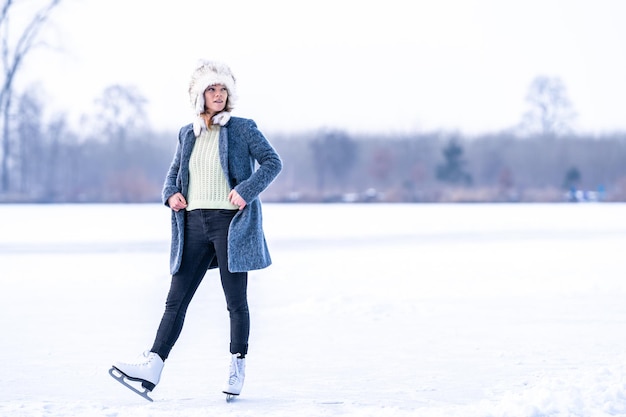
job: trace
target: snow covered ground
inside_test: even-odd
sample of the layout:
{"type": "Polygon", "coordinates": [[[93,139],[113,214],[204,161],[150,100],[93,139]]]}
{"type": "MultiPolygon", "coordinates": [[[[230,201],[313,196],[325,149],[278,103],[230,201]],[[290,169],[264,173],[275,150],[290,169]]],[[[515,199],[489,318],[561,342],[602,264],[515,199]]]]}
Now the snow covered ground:
{"type": "Polygon", "coordinates": [[[169,211],[159,204],[150,205],[0,205],[0,416],[157,416],[377,416],[500,416],[626,416],[626,204],[490,205],[265,205],[265,227],[275,265],[250,274],[251,342],[243,396],[228,405],[221,392],[228,366],[228,319],[216,271],[209,272],[190,307],[185,328],[148,403],[113,380],[107,372],[113,360],[132,358],[151,346],[168,288],[169,211]]]}

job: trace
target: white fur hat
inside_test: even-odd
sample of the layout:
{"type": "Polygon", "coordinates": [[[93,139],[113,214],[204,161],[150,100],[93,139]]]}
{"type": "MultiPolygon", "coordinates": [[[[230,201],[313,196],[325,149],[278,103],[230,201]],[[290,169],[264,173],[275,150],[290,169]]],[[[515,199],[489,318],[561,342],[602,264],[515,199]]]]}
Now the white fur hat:
{"type": "Polygon", "coordinates": [[[199,115],[205,111],[204,92],[208,86],[219,84],[224,85],[228,91],[228,98],[225,112],[231,112],[237,99],[236,88],[236,79],[232,74],[230,69],[226,64],[216,61],[200,60],[194,72],[193,72],[189,86],[189,93],[191,104],[194,109],[196,115],[199,115]]]}

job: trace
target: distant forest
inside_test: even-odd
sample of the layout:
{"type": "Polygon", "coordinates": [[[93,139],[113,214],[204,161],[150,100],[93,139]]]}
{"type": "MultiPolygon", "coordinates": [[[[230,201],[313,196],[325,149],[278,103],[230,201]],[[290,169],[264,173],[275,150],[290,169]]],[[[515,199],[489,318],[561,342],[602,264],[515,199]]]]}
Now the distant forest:
{"type": "MultiPolygon", "coordinates": [[[[437,132],[400,135],[352,135],[340,129],[321,129],[317,131],[283,134],[264,132],[284,160],[283,172],[262,197],[266,202],[533,202],[594,201],[626,201],[626,133],[617,133],[598,137],[573,134],[567,122],[569,107],[563,105],[563,89],[558,79],[538,78],[528,96],[542,101],[531,108],[517,127],[506,132],[467,137],[455,132],[437,132]]],[[[71,128],[63,114],[49,121],[42,119],[43,105],[32,93],[27,92],[13,100],[5,119],[0,167],[0,203],[138,203],[159,201],[162,183],[175,149],[178,132],[159,132],[152,130],[145,116],[146,100],[132,88],[115,85],[107,88],[78,128],[71,128]]]]}
{"type": "MultiPolygon", "coordinates": [[[[383,135],[354,136],[340,130],[320,130],[315,132],[274,135],[264,132],[284,160],[284,171],[262,196],[263,201],[282,202],[548,202],[575,201],[626,201],[626,135],[618,134],[596,137],[570,135],[538,134],[522,136],[511,133],[492,134],[468,138],[459,134],[442,132],[405,135],[383,135]]],[[[161,187],[177,143],[177,132],[153,132],[144,124],[131,124],[129,120],[116,121],[120,112],[98,111],[98,118],[85,121],[85,128],[78,132],[70,129],[62,117],[48,124],[38,119],[40,109],[35,101],[23,96],[12,135],[10,158],[1,180],[0,202],[41,203],[139,203],[160,201],[161,187]],[[112,121],[107,114],[116,115],[112,121]]],[[[125,89],[113,87],[106,95],[117,100],[125,89]]]]}

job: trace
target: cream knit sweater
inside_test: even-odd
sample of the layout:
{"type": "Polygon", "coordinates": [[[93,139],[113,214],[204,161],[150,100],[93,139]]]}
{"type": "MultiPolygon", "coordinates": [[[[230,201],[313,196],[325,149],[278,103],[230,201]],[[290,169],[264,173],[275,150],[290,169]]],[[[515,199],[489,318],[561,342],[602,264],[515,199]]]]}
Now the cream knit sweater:
{"type": "Polygon", "coordinates": [[[238,209],[238,207],[230,203],[228,199],[230,188],[219,161],[219,151],[218,147],[220,126],[213,126],[208,129],[203,129],[200,135],[197,139],[193,148],[189,164],[189,185],[186,210],[203,209],[238,209]]]}

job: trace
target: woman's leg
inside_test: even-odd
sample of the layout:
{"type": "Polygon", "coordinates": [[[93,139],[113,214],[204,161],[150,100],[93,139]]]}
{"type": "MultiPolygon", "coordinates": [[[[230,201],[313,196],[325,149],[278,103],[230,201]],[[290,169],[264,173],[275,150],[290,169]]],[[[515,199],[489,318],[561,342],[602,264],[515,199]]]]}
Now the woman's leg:
{"type": "Polygon", "coordinates": [[[235,354],[239,353],[243,358],[247,353],[250,328],[250,319],[247,298],[247,272],[232,273],[221,271],[221,278],[230,318],[230,353],[235,354]]]}
{"type": "Polygon", "coordinates": [[[215,255],[214,248],[208,241],[201,210],[194,210],[187,213],[184,245],[181,265],[179,271],[173,275],[170,288],[166,302],[165,310],[154,341],[151,351],[157,353],[164,361],[168,357],[170,352],[181,333],[187,309],[207,270],[208,266],[215,255]]]}
{"type": "Polygon", "coordinates": [[[228,227],[236,211],[230,211],[219,211],[220,215],[220,220],[215,224],[221,224],[220,232],[214,235],[213,242],[219,266],[222,285],[225,296],[230,318],[230,351],[233,355],[239,353],[243,358],[247,353],[250,328],[250,320],[247,299],[247,272],[239,272],[233,273],[228,270],[228,252],[227,248],[228,236],[228,227]]]}

